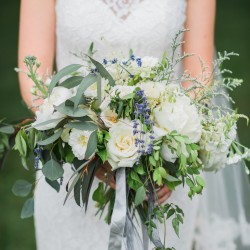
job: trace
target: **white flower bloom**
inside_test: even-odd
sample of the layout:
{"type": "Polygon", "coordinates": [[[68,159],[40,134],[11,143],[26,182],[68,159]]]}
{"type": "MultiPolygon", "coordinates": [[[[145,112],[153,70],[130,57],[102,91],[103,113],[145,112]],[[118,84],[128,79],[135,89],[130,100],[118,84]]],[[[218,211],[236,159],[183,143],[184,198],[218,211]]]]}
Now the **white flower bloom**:
{"type": "Polygon", "coordinates": [[[201,121],[197,110],[195,106],[191,104],[190,99],[186,96],[180,95],[176,97],[175,102],[171,102],[167,100],[163,101],[160,105],[153,110],[154,119],[158,126],[164,129],[169,132],[175,130],[182,135],[188,136],[191,142],[198,142],[200,139],[202,131],[201,121]]]}
{"type": "MultiPolygon", "coordinates": [[[[80,160],[86,159],[85,158],[85,154],[87,149],[87,145],[89,140],[90,134],[91,136],[92,131],[85,131],[76,129],[72,129],[70,133],[69,138],[68,144],[71,146],[73,154],[80,160]]],[[[92,157],[91,155],[90,159],[92,157]]]]}
{"type": "Polygon", "coordinates": [[[61,139],[65,142],[68,143],[69,140],[70,128],[65,128],[62,133],[61,135],[61,139]]]}
{"type": "Polygon", "coordinates": [[[154,73],[154,69],[159,63],[159,62],[158,58],[146,56],[141,58],[141,66],[139,66],[137,61],[136,60],[132,61],[131,65],[129,67],[129,72],[130,72],[135,75],[139,74],[142,78],[145,78],[150,77],[151,74],[154,73]]]}
{"type": "Polygon", "coordinates": [[[36,121],[31,125],[34,127],[38,130],[46,130],[54,128],[65,116],[66,115],[62,114],[54,109],[54,106],[58,106],[63,103],[67,100],[71,98],[73,94],[72,91],[66,88],[62,87],[54,87],[49,97],[44,100],[43,104],[39,106],[39,110],[37,111],[36,112],[36,121]],[[45,125],[39,125],[39,124],[56,119],[58,120],[53,122],[52,122],[45,125]]]}
{"type": "Polygon", "coordinates": [[[119,63],[114,63],[116,64],[109,64],[106,68],[113,78],[115,82],[116,85],[123,85],[127,83],[129,78],[129,73],[121,67],[119,63]]]}
{"type": "Polygon", "coordinates": [[[148,81],[140,83],[137,86],[141,88],[144,91],[145,95],[149,100],[150,101],[159,101],[161,95],[164,91],[166,87],[165,83],[159,82],[148,81]]]}
{"type": "Polygon", "coordinates": [[[227,164],[230,165],[235,164],[242,160],[242,156],[238,154],[233,155],[231,158],[230,155],[227,159],[227,164]]]}
{"type": "Polygon", "coordinates": [[[110,97],[106,97],[100,106],[101,112],[100,117],[104,123],[106,127],[110,128],[111,127],[115,125],[118,121],[117,114],[113,111],[110,109],[109,105],[111,100],[110,97]]]}
{"type": "Polygon", "coordinates": [[[54,87],[48,99],[48,101],[51,105],[58,106],[63,103],[67,100],[71,98],[73,95],[72,90],[70,89],[65,88],[65,87],[60,86],[58,87],[54,87]]]}
{"type": "Polygon", "coordinates": [[[156,126],[153,126],[154,135],[153,133],[153,135],[155,140],[159,140],[160,139],[167,134],[167,131],[163,129],[156,126]]]}
{"type": "Polygon", "coordinates": [[[133,134],[133,126],[132,122],[125,120],[123,120],[118,123],[109,130],[110,138],[107,144],[108,160],[113,170],[114,170],[121,167],[133,167],[139,155],[138,154],[137,150],[138,150],[135,144],[135,138],[133,134]]]}
{"type": "Polygon", "coordinates": [[[54,110],[54,107],[48,101],[48,99],[45,99],[43,104],[39,106],[39,108],[36,112],[36,121],[31,125],[34,127],[38,130],[48,130],[56,127],[56,126],[65,116],[59,112],[54,110]],[[55,120],[55,121],[48,123],[44,125],[38,125],[44,123],[51,120],[55,120]]]}
{"type": "MultiPolygon", "coordinates": [[[[218,121],[214,126],[214,124],[203,130],[201,139],[200,144],[200,157],[206,169],[210,171],[216,171],[224,167],[228,161],[229,149],[232,142],[235,138],[236,134],[236,126],[233,126],[227,134],[225,131],[226,124],[222,122],[218,121]]],[[[237,160],[237,157],[230,160],[232,162],[237,160]]]]}

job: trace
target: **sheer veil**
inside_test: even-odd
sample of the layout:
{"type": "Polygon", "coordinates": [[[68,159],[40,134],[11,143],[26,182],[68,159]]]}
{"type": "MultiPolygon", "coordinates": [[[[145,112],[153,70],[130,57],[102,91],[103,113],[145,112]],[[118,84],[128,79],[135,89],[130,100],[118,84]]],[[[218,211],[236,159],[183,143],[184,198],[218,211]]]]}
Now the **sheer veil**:
{"type": "MultiPolygon", "coordinates": [[[[201,206],[199,212],[196,239],[196,245],[195,249],[201,250],[245,250],[250,249],[250,214],[247,212],[250,211],[250,183],[246,171],[245,163],[242,161],[236,164],[227,166],[216,173],[206,172],[204,176],[206,181],[206,187],[201,198],[201,206]]],[[[220,96],[217,96],[214,101],[214,103],[223,107],[230,107],[230,103],[224,98],[220,96]]]]}

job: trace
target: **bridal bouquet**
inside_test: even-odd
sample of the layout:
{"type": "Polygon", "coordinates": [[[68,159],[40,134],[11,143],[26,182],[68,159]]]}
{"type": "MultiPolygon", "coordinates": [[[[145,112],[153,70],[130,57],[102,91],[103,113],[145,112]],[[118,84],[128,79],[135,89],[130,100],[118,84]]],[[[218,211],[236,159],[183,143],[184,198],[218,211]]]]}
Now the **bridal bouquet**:
{"type": "MultiPolygon", "coordinates": [[[[105,219],[111,226],[109,249],[121,242],[124,230],[128,239],[137,236],[132,218],[136,210],[150,238],[158,249],[168,249],[157,236],[157,225],[170,219],[174,230],[179,236],[179,227],[184,221],[184,214],[180,207],[174,204],[157,205],[156,191],[162,184],[173,190],[179,185],[187,186],[189,190],[187,194],[190,198],[197,194],[201,194],[205,184],[201,175],[203,170],[216,171],[228,164],[234,163],[242,159],[249,159],[249,150],[236,141],[237,121],[241,116],[234,111],[214,105],[212,99],[218,95],[230,101],[229,96],[221,90],[223,86],[231,90],[241,84],[240,80],[229,78],[219,79],[215,77],[224,72],[221,68],[222,63],[232,54],[219,55],[215,63],[215,70],[209,75],[205,74],[205,66],[201,77],[193,78],[186,72],[179,78],[175,74],[175,68],[187,55],[178,57],[174,56],[176,49],[179,45],[176,38],[173,42],[173,54],[169,57],[164,54],[161,60],[148,56],[139,57],[132,52],[127,56],[118,56],[95,61],[92,44],[83,64],[75,64],[65,67],[51,78],[44,79],[37,74],[40,64],[34,56],[26,57],[24,61],[28,70],[27,75],[35,83],[31,91],[35,98],[44,100],[37,108],[35,119],[20,126],[15,138],[15,149],[19,151],[24,166],[28,168],[27,161],[33,156],[36,171],[42,171],[45,181],[58,192],[62,181],[68,181],[65,202],[72,195],[79,206],[87,206],[94,177],[100,167],[109,164],[112,170],[105,173],[106,184],[114,177],[117,188],[113,189],[101,181],[91,197],[97,204],[98,212],[108,211],[105,219]],[[63,180],[65,168],[72,167],[72,177],[68,180],[63,180]],[[182,88],[182,82],[192,82],[191,88],[182,88]]],[[[25,196],[30,193],[32,185],[24,180],[17,182],[12,191],[17,195],[25,196]]],[[[31,216],[34,204],[33,198],[29,198],[24,205],[22,212],[22,218],[31,216]]]]}

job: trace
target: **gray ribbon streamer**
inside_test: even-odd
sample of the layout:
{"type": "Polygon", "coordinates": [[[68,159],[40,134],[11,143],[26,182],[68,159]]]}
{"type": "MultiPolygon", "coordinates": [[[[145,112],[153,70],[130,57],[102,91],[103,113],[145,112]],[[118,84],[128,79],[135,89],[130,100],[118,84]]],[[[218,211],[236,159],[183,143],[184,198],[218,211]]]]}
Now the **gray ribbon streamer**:
{"type": "MultiPolygon", "coordinates": [[[[160,248],[165,249],[165,247],[162,242],[159,235],[158,224],[158,222],[156,218],[153,218],[153,220],[156,226],[156,228],[153,228],[151,239],[151,240],[155,246],[160,248]]],[[[148,205],[148,213],[149,219],[150,219],[152,212],[155,207],[155,192],[152,186],[150,184],[149,186],[148,205]]]]}
{"type": "MultiPolygon", "coordinates": [[[[133,222],[133,220],[127,208],[126,175],[126,168],[119,168],[116,172],[116,189],[115,202],[112,217],[110,231],[109,243],[108,250],[122,250],[123,242],[127,250],[148,250],[148,244],[149,240],[147,232],[145,225],[142,225],[143,242],[133,222]]],[[[149,186],[148,212],[149,219],[155,206],[155,194],[152,186],[149,186]]],[[[155,246],[160,248],[164,248],[164,246],[161,242],[158,229],[153,229],[153,230],[151,239],[155,246]]],[[[156,218],[154,218],[154,222],[156,225],[158,224],[156,218]]]]}
{"type": "Polygon", "coordinates": [[[126,179],[125,168],[119,168],[116,172],[116,189],[115,202],[112,216],[111,223],[109,242],[108,250],[120,250],[122,249],[122,245],[125,228],[126,222],[127,213],[126,184],[126,179]]]}

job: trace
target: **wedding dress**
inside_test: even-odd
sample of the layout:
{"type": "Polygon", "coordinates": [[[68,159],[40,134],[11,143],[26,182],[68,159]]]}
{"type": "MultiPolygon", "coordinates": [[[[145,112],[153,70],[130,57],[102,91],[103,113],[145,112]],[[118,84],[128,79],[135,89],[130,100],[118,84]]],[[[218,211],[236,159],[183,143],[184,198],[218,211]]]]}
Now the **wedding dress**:
{"type": "MultiPolygon", "coordinates": [[[[183,26],[186,16],[186,0],[78,0],[56,0],[56,26],[57,44],[56,58],[58,70],[72,63],[82,63],[81,59],[75,55],[88,50],[89,45],[93,41],[97,52],[94,58],[101,59],[116,53],[128,54],[130,47],[138,57],[146,55],[160,58],[165,50],[170,54],[172,38],[183,26]]],[[[96,210],[94,202],[90,199],[87,213],[81,208],[76,205],[74,199],[69,199],[64,207],[63,202],[66,194],[65,185],[72,172],[70,165],[64,165],[65,177],[59,195],[41,178],[38,183],[35,195],[35,222],[37,246],[37,250],[103,250],[108,248],[109,227],[101,217],[95,216],[96,210]]],[[[191,201],[187,195],[187,191],[180,186],[173,193],[168,201],[178,205],[184,210],[185,215],[184,224],[180,229],[180,239],[176,236],[169,222],[167,226],[166,238],[168,246],[174,247],[178,250],[191,250],[195,237],[198,242],[199,249],[204,249],[203,245],[207,240],[202,233],[196,234],[196,227],[201,207],[201,197],[196,197],[191,201]]],[[[212,250],[229,250],[229,248],[220,248],[219,242],[212,250]]],[[[97,178],[93,185],[92,192],[98,184],[97,178]]],[[[162,226],[159,233],[163,237],[164,231],[162,226]]],[[[233,242],[234,234],[230,239],[226,238],[229,242],[233,242]]]]}

